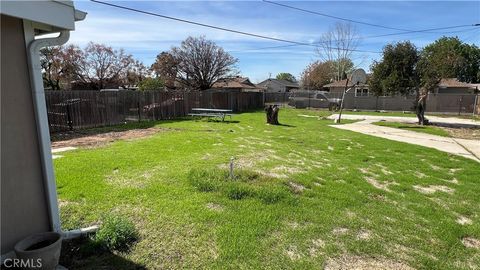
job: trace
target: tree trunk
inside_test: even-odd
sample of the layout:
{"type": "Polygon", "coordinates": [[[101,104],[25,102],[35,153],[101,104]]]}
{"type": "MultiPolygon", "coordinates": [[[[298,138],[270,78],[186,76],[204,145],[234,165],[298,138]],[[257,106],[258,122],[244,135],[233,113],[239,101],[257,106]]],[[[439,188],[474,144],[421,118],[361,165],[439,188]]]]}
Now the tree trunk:
{"type": "Polygon", "coordinates": [[[428,123],[428,119],[425,118],[426,103],[427,93],[422,93],[424,94],[418,94],[417,96],[416,109],[416,113],[418,120],[418,124],[421,125],[427,125],[428,123]]]}
{"type": "Polygon", "coordinates": [[[266,113],[267,123],[273,125],[279,125],[278,117],[278,113],[280,108],[276,105],[269,105],[269,106],[265,108],[266,113]]]}

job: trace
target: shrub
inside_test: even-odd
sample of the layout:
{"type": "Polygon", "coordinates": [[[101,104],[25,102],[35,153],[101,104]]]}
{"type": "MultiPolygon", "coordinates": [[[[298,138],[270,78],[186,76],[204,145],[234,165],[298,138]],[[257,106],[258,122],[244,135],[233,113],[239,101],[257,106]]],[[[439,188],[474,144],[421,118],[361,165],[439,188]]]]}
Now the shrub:
{"type": "Polygon", "coordinates": [[[229,171],[217,169],[211,170],[206,170],[194,169],[189,172],[188,177],[189,183],[199,191],[204,192],[213,192],[217,191],[231,200],[241,200],[245,198],[257,198],[266,204],[271,204],[276,203],[287,197],[291,197],[289,192],[284,187],[280,186],[271,178],[267,178],[261,175],[257,172],[246,170],[235,170],[234,179],[229,179],[229,171]]]}
{"type": "Polygon", "coordinates": [[[228,198],[234,200],[239,200],[243,199],[247,197],[253,197],[255,194],[254,190],[248,186],[242,185],[239,183],[233,183],[229,185],[228,185],[226,189],[226,193],[228,198]]]}
{"type": "Polygon", "coordinates": [[[158,78],[145,78],[145,79],[139,82],[138,85],[138,89],[141,91],[148,91],[163,90],[164,88],[164,82],[162,79],[158,78]]]}
{"type": "Polygon", "coordinates": [[[128,251],[133,243],[138,239],[138,233],[135,227],[132,222],[125,218],[121,216],[117,215],[107,215],[104,220],[102,225],[96,234],[94,238],[95,242],[99,245],[109,250],[124,251],[128,251]]]}
{"type": "Polygon", "coordinates": [[[267,204],[273,204],[278,202],[290,195],[286,190],[280,187],[275,187],[267,188],[265,187],[260,189],[257,193],[258,198],[264,203],[267,204]]]}
{"type": "Polygon", "coordinates": [[[236,170],[234,173],[235,180],[237,181],[246,182],[250,182],[258,180],[261,177],[259,173],[253,171],[245,170],[236,170]]]}
{"type": "Polygon", "coordinates": [[[215,170],[208,171],[204,170],[191,170],[188,176],[189,182],[193,186],[198,190],[202,192],[208,192],[217,191],[220,187],[222,183],[220,182],[225,181],[226,177],[225,173],[221,171],[215,170]]]}

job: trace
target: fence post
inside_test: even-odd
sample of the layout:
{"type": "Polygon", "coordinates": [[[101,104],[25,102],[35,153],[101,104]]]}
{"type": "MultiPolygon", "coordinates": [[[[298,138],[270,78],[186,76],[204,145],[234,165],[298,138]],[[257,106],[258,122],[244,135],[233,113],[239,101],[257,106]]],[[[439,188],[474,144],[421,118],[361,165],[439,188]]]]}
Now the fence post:
{"type": "Polygon", "coordinates": [[[139,123],[141,120],[141,115],[140,106],[140,102],[137,102],[137,107],[138,119],[139,123]]]}
{"type": "Polygon", "coordinates": [[[460,115],[461,114],[461,110],[462,106],[463,96],[460,96],[459,101],[458,115],[460,115]]]}
{"type": "Polygon", "coordinates": [[[479,97],[478,93],[476,96],[475,94],[475,99],[473,109],[472,116],[474,117],[476,113],[477,110],[477,114],[480,113],[480,111],[478,111],[478,95],[479,97]]]}
{"type": "Polygon", "coordinates": [[[67,123],[69,127],[69,130],[73,130],[73,123],[71,118],[70,105],[67,100],[67,107],[66,105],[67,115],[67,123]]]}

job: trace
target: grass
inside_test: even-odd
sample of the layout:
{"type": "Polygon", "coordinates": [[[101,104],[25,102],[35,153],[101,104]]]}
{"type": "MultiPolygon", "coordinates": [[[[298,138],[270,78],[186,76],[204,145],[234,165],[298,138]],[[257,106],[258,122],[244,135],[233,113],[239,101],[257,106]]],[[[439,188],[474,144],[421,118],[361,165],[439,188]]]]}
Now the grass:
{"type": "Polygon", "coordinates": [[[303,269],[322,268],[337,258],[370,258],[401,263],[420,269],[466,269],[480,265],[479,249],[465,247],[461,242],[464,237],[480,238],[480,174],[477,162],[431,149],[382,139],[330,127],[332,121],[314,117],[299,117],[299,113],[323,117],[326,112],[288,109],[281,109],[280,120],[285,126],[266,126],[263,112],[246,113],[234,116],[238,123],[196,121],[156,122],[163,131],[151,137],[136,140],[120,141],[94,149],[82,149],[61,153],[65,157],[54,160],[63,230],[74,229],[98,223],[106,214],[120,215],[132,221],[140,237],[128,253],[86,256],[63,264],[73,269],[145,267],[151,269],[173,268],[246,269],[303,269]],[[230,157],[235,157],[235,180],[227,178],[230,157]],[[444,191],[425,194],[418,191],[431,186],[442,186],[444,191]],[[471,224],[457,224],[459,218],[470,220],[471,224]]]}
{"type": "Polygon", "coordinates": [[[439,127],[426,125],[427,126],[422,126],[415,124],[392,122],[380,121],[382,122],[378,122],[372,123],[376,125],[389,127],[408,130],[412,131],[425,133],[433,135],[441,136],[446,137],[451,137],[450,132],[449,134],[446,130],[439,127]]]}

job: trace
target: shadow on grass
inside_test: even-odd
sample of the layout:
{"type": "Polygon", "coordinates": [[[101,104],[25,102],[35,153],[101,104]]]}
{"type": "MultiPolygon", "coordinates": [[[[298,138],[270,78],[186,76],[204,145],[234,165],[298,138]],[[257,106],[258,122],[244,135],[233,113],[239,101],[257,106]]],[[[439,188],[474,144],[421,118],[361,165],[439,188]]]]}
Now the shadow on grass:
{"type": "Polygon", "coordinates": [[[279,123],[280,124],[275,125],[278,126],[288,127],[294,128],[297,126],[292,125],[279,123]]]}
{"type": "Polygon", "coordinates": [[[80,238],[68,240],[64,240],[62,243],[62,248],[60,260],[60,265],[61,265],[69,269],[143,269],[148,269],[144,266],[133,262],[121,256],[121,253],[115,254],[107,250],[99,248],[89,238],[83,237],[85,238],[80,238]]]}

